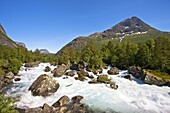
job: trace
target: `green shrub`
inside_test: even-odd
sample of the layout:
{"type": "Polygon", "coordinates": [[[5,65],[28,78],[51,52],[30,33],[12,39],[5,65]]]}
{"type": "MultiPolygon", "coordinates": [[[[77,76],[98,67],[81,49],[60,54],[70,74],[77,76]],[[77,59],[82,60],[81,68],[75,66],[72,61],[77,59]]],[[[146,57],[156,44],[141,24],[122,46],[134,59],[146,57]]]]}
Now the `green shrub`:
{"type": "Polygon", "coordinates": [[[0,113],[17,113],[19,112],[15,110],[14,100],[10,97],[8,96],[6,96],[2,94],[0,94],[0,113]]]}

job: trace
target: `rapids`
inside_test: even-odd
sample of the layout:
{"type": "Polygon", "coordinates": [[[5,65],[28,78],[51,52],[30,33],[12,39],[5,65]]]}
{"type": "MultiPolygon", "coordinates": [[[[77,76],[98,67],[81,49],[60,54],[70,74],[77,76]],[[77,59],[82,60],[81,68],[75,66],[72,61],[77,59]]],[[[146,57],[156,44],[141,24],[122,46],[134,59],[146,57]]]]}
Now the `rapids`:
{"type": "MultiPolygon", "coordinates": [[[[58,78],[53,78],[59,81],[60,86],[57,92],[56,92],[50,96],[46,97],[36,96],[32,96],[30,91],[28,91],[28,89],[32,83],[39,75],[43,74],[47,74],[51,76],[53,76],[51,72],[44,72],[45,67],[50,66],[52,70],[56,67],[52,66],[51,67],[49,63],[42,63],[37,67],[27,69],[27,72],[25,67],[21,67],[21,69],[16,77],[22,78],[21,79],[21,81],[15,82],[13,84],[6,87],[3,90],[6,94],[11,96],[20,98],[20,100],[16,103],[18,108],[26,108],[30,107],[30,108],[42,106],[45,103],[51,105],[58,100],[61,96],[66,95],[70,97],[70,98],[77,95],[80,95],[84,97],[82,101],[82,103],[86,104],[90,107],[96,109],[101,109],[109,113],[109,112],[113,110],[114,111],[124,113],[144,113],[142,112],[149,113],[169,113],[170,111],[170,87],[165,86],[161,87],[155,86],[156,85],[151,85],[143,84],[140,80],[133,78],[133,80],[132,81],[125,79],[119,76],[122,76],[128,73],[126,70],[122,71],[117,75],[109,75],[110,79],[111,77],[113,82],[114,80],[118,86],[119,86],[117,90],[112,89],[108,87],[110,85],[104,84],[90,84],[87,82],[91,79],[87,79],[89,80],[83,82],[75,80],[74,77],[68,77],[68,79],[63,79],[64,75],[62,77],[58,78]]],[[[107,74],[107,69],[104,69],[103,73],[107,74]]],[[[91,72],[88,73],[92,74],[91,72]]]]}

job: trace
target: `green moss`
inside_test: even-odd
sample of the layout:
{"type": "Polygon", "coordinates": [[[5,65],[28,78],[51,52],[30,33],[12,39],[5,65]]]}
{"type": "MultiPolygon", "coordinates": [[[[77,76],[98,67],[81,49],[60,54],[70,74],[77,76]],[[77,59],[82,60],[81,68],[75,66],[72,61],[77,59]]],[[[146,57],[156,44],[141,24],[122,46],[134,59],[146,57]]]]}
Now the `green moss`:
{"type": "Polygon", "coordinates": [[[98,82],[104,83],[108,83],[112,80],[109,78],[108,79],[108,75],[102,74],[104,75],[99,75],[97,79],[98,82]]]}
{"type": "Polygon", "coordinates": [[[170,81],[170,75],[164,72],[162,72],[158,70],[146,70],[147,72],[148,73],[158,78],[163,80],[164,81],[170,81]]]}

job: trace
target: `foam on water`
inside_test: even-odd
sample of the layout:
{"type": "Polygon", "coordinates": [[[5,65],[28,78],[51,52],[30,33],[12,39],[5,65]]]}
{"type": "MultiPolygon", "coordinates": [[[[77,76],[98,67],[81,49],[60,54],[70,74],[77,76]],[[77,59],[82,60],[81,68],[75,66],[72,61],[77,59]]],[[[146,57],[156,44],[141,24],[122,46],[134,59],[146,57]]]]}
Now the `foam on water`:
{"type": "MultiPolygon", "coordinates": [[[[21,108],[34,107],[42,106],[45,103],[51,105],[58,100],[61,96],[66,95],[70,97],[70,98],[77,95],[81,95],[85,98],[81,102],[85,103],[91,107],[95,108],[99,108],[105,110],[105,111],[109,110],[113,110],[119,112],[134,113],[132,112],[144,113],[142,112],[149,113],[166,113],[170,112],[170,88],[168,87],[160,87],[153,85],[142,84],[142,81],[135,79],[132,81],[130,81],[126,79],[119,77],[124,75],[128,72],[126,71],[121,71],[119,75],[109,75],[109,77],[111,77],[114,82],[120,87],[116,90],[111,89],[108,85],[104,84],[88,84],[88,81],[83,82],[75,80],[74,77],[68,77],[68,79],[63,79],[63,77],[57,78],[53,78],[58,81],[60,85],[59,89],[55,93],[50,96],[43,98],[45,97],[37,96],[32,96],[30,91],[28,91],[28,89],[32,83],[39,75],[44,74],[53,75],[49,72],[44,72],[45,67],[49,65],[52,69],[56,68],[54,66],[50,66],[50,64],[48,63],[42,63],[37,67],[33,68],[29,68],[26,72],[25,67],[22,67],[21,71],[19,73],[21,80],[22,81],[15,82],[13,85],[6,87],[6,94],[13,96],[19,96],[21,97],[20,101],[16,102],[17,106],[21,108]]],[[[103,72],[103,73],[107,74],[107,72],[106,68],[103,72]]]]}

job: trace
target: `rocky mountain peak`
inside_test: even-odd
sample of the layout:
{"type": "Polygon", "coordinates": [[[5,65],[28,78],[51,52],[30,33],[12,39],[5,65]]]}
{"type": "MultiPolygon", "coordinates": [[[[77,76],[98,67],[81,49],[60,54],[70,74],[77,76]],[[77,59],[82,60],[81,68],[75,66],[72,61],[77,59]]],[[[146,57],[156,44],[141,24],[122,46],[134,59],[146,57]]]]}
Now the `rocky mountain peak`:
{"type": "Polygon", "coordinates": [[[104,31],[101,33],[103,38],[107,37],[108,38],[120,37],[124,36],[128,34],[128,35],[133,34],[140,34],[145,33],[150,30],[154,29],[154,28],[150,26],[137,17],[135,16],[132,17],[127,19],[117,24],[109,29],[104,31]]]}
{"type": "Polygon", "coordinates": [[[8,37],[6,32],[1,24],[0,25],[0,44],[3,45],[10,47],[17,47],[17,45],[13,40],[8,37]]]}
{"type": "Polygon", "coordinates": [[[0,22],[0,32],[5,33],[3,34],[7,35],[6,32],[0,22]]]}
{"type": "Polygon", "coordinates": [[[22,47],[26,48],[26,47],[25,43],[21,42],[16,42],[17,45],[22,47]]]}
{"type": "Polygon", "coordinates": [[[46,49],[41,49],[39,50],[41,54],[50,54],[50,52],[46,49]]]}

